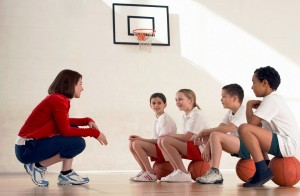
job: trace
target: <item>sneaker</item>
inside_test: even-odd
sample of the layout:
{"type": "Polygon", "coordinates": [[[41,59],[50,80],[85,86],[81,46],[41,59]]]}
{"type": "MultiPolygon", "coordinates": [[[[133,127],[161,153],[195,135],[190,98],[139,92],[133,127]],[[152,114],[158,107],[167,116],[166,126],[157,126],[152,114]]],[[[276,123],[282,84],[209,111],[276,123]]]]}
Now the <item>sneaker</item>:
{"type": "Polygon", "coordinates": [[[272,179],[273,177],[273,176],[272,172],[270,168],[268,168],[264,173],[260,174],[256,173],[254,174],[253,178],[252,178],[245,183],[244,182],[243,187],[255,187],[260,186],[264,184],[268,181],[272,179]]]}
{"type": "Polygon", "coordinates": [[[89,182],[89,178],[87,177],[82,177],[77,174],[73,169],[69,174],[64,175],[61,173],[59,174],[58,179],[58,185],[79,185],[84,184],[89,182]]]}
{"type": "Polygon", "coordinates": [[[141,176],[144,172],[145,171],[140,171],[137,175],[129,178],[130,181],[134,181],[134,178],[141,176]]]}
{"type": "Polygon", "coordinates": [[[174,175],[175,175],[177,170],[174,170],[173,172],[168,175],[164,177],[162,177],[160,181],[165,181],[170,177],[174,175]]]}
{"type": "Polygon", "coordinates": [[[196,182],[203,184],[219,184],[223,183],[223,178],[221,173],[217,173],[214,171],[210,169],[205,175],[200,177],[196,178],[196,182]]]}
{"type": "Polygon", "coordinates": [[[171,175],[164,179],[165,182],[192,182],[191,174],[189,173],[185,173],[180,170],[176,170],[174,173],[174,174],[171,175]]]}
{"type": "Polygon", "coordinates": [[[147,172],[143,172],[140,176],[134,178],[134,181],[137,182],[153,182],[157,180],[157,176],[154,174],[152,174],[146,171],[147,172]]]}
{"type": "Polygon", "coordinates": [[[49,184],[49,182],[44,179],[44,175],[47,169],[45,167],[41,167],[39,168],[35,166],[35,163],[28,163],[30,164],[25,164],[24,167],[26,171],[30,176],[31,174],[31,178],[34,183],[39,186],[48,186],[49,184]]]}

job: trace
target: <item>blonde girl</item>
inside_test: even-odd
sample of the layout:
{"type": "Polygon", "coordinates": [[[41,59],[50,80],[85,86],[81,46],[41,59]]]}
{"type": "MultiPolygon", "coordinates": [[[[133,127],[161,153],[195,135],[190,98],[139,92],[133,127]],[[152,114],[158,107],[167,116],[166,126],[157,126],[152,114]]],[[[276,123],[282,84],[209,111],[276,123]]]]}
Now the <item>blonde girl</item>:
{"type": "Polygon", "coordinates": [[[171,133],[163,137],[159,140],[158,144],[163,153],[170,162],[174,168],[174,172],[160,180],[170,182],[188,182],[192,181],[191,175],[186,169],[183,163],[182,158],[193,160],[203,160],[201,156],[200,146],[195,145],[193,141],[196,136],[200,132],[204,129],[208,128],[208,122],[205,117],[202,111],[196,102],[196,95],[192,90],[188,89],[180,89],[176,94],[176,104],[179,109],[184,112],[183,119],[183,134],[175,133],[171,133]]]}

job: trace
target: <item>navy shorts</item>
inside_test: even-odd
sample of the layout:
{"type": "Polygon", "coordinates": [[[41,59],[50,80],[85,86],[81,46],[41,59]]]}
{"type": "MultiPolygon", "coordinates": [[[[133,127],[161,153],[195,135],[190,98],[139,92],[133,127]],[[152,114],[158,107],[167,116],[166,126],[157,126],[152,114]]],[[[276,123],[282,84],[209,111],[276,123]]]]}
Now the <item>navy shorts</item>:
{"type": "MultiPolygon", "coordinates": [[[[274,157],[282,158],[282,155],[279,148],[279,144],[277,134],[273,133],[272,136],[272,140],[270,149],[268,153],[269,154],[276,156],[274,157]]],[[[239,154],[232,154],[230,155],[235,156],[244,159],[251,159],[250,153],[246,147],[243,141],[240,138],[240,149],[239,154]]]]}
{"type": "Polygon", "coordinates": [[[15,145],[15,153],[17,158],[20,162],[24,164],[31,163],[36,163],[50,158],[58,154],[63,158],[70,159],[81,153],[85,149],[86,143],[85,145],[85,140],[81,137],[77,136],[67,137],[58,135],[60,136],[56,136],[49,138],[45,138],[37,140],[30,140],[26,141],[25,145],[15,145]]]}

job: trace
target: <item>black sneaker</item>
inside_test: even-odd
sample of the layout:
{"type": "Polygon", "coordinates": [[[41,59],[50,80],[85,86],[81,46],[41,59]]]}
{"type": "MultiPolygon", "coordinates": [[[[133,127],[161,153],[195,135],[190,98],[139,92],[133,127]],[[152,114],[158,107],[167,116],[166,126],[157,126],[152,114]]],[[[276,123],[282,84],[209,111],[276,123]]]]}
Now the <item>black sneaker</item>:
{"type": "Polygon", "coordinates": [[[243,187],[255,187],[260,186],[264,184],[268,181],[272,179],[273,177],[273,176],[272,172],[270,168],[268,168],[264,173],[260,174],[255,173],[255,174],[252,179],[251,179],[247,182],[243,184],[243,187]]]}

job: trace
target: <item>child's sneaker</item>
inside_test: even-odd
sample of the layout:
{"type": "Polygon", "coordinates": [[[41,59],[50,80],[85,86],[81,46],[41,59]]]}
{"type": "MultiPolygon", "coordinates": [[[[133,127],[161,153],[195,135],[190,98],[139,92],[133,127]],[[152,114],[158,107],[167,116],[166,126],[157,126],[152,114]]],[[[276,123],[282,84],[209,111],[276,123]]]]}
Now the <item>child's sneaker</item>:
{"type": "Polygon", "coordinates": [[[167,179],[175,174],[177,170],[174,170],[173,172],[168,175],[164,177],[162,177],[160,181],[166,181],[167,179]]]}
{"type": "Polygon", "coordinates": [[[61,173],[59,174],[58,179],[58,185],[79,185],[84,184],[89,182],[89,178],[87,177],[82,177],[77,174],[73,169],[69,174],[64,175],[61,173]]]}
{"type": "Polygon", "coordinates": [[[39,186],[48,186],[49,184],[49,182],[44,179],[44,175],[47,169],[44,167],[39,167],[41,168],[36,167],[34,163],[28,163],[30,164],[25,164],[24,167],[26,171],[30,176],[31,174],[31,178],[34,183],[39,186]]]}
{"type": "Polygon", "coordinates": [[[265,172],[261,174],[255,173],[255,175],[247,182],[243,184],[243,187],[255,187],[260,186],[264,184],[268,181],[272,179],[273,177],[273,176],[272,172],[270,168],[268,168],[265,172]]]}
{"type": "Polygon", "coordinates": [[[203,184],[219,184],[223,183],[223,179],[222,174],[218,173],[217,173],[214,171],[210,169],[205,175],[197,178],[196,181],[197,182],[203,184]]]}
{"type": "Polygon", "coordinates": [[[134,178],[134,181],[137,182],[153,182],[157,180],[157,176],[154,174],[152,174],[146,171],[147,172],[143,172],[140,176],[134,178]]]}
{"type": "Polygon", "coordinates": [[[176,170],[173,174],[168,176],[168,177],[163,180],[166,182],[192,182],[191,174],[189,173],[185,173],[180,170],[176,170]]]}
{"type": "Polygon", "coordinates": [[[137,175],[129,178],[130,181],[134,181],[134,178],[141,176],[144,172],[145,171],[140,171],[137,175]]]}

